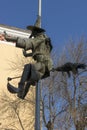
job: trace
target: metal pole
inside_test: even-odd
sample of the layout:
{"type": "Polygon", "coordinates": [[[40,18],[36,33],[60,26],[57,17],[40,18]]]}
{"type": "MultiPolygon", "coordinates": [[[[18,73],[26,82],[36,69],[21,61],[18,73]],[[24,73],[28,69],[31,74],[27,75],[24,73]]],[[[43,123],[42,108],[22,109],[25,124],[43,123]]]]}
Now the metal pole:
{"type": "Polygon", "coordinates": [[[35,116],[35,130],[40,130],[40,82],[39,80],[36,86],[36,103],[35,116]]]}
{"type": "Polygon", "coordinates": [[[38,11],[38,15],[41,16],[41,0],[37,1],[39,2],[38,6],[39,4],[38,11]]]}
{"type": "MultiPolygon", "coordinates": [[[[38,81],[37,85],[36,86],[36,100],[35,113],[35,130],[40,130],[40,100],[41,94],[40,96],[41,92],[40,94],[41,91],[40,90],[40,86],[41,82],[40,84],[41,81],[38,81]]],[[[38,0],[38,6],[39,4],[38,11],[38,15],[40,18],[40,28],[41,26],[41,0],[38,0]]]]}
{"type": "Polygon", "coordinates": [[[41,0],[38,0],[38,15],[40,18],[40,28],[41,26],[41,2],[42,4],[41,0]]]}

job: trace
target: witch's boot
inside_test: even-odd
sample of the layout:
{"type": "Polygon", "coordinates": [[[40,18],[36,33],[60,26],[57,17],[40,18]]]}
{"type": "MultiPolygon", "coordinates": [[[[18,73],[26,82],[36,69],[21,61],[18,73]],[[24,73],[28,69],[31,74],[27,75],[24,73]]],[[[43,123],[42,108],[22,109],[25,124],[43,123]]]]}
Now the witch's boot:
{"type": "Polygon", "coordinates": [[[7,88],[10,93],[14,94],[18,93],[19,89],[15,87],[8,82],[7,84],[7,88]]]}
{"type": "Polygon", "coordinates": [[[20,98],[24,99],[28,92],[30,88],[30,84],[31,85],[28,81],[25,86],[24,90],[22,94],[22,97],[20,98]]]}
{"type": "Polygon", "coordinates": [[[22,99],[24,99],[24,95],[23,97],[26,86],[26,82],[28,81],[30,74],[31,65],[30,64],[26,64],[28,65],[25,65],[22,75],[21,79],[19,83],[18,90],[19,90],[17,96],[22,99]]]}

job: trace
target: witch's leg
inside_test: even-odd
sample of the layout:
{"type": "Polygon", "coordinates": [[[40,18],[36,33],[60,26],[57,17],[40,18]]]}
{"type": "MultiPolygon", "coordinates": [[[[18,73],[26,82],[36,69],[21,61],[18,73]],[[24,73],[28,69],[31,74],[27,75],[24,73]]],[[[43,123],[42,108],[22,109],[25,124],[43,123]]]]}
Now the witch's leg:
{"type": "Polygon", "coordinates": [[[29,91],[31,85],[33,85],[35,86],[36,83],[34,83],[32,84],[32,83],[28,81],[25,86],[22,96],[22,98],[23,100],[29,91]]]}
{"type": "Polygon", "coordinates": [[[31,74],[30,75],[31,70],[31,66],[32,65],[28,64],[24,66],[24,68],[21,79],[19,83],[18,89],[19,89],[17,96],[20,98],[24,97],[23,96],[24,91],[25,87],[25,84],[29,78],[29,77],[31,74]]]}
{"type": "Polygon", "coordinates": [[[29,65],[26,65],[23,72],[21,80],[19,84],[19,85],[18,89],[19,87],[18,97],[22,99],[24,99],[29,90],[30,86],[30,85],[34,85],[35,87],[35,83],[38,82],[39,78],[40,80],[43,75],[45,70],[45,68],[44,64],[40,63],[35,63],[37,64],[32,64],[29,68],[29,65]]]}

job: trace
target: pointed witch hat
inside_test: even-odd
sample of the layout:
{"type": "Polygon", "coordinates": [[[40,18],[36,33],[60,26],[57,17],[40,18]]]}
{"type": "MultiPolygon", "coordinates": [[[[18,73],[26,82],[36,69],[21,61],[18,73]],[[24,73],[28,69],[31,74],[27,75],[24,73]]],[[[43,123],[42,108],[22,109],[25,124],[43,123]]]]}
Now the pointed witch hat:
{"type": "Polygon", "coordinates": [[[45,30],[41,28],[40,27],[40,21],[41,19],[39,15],[33,27],[32,25],[26,27],[27,29],[32,31],[33,33],[34,31],[38,33],[45,32],[45,30]]]}

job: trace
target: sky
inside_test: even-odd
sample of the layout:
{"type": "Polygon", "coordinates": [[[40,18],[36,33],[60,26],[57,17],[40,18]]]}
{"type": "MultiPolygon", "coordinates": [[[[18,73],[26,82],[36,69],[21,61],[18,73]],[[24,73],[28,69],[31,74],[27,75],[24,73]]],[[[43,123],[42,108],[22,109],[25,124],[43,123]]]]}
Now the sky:
{"type": "MultiPolygon", "coordinates": [[[[86,39],[87,35],[87,0],[42,0],[42,21],[41,25],[46,31],[46,33],[51,39],[54,49],[56,49],[59,51],[64,48],[64,46],[68,43],[70,39],[73,39],[74,41],[79,40],[83,35],[86,39]]],[[[0,0],[0,24],[4,24],[20,28],[25,29],[27,25],[34,25],[35,22],[38,14],[38,0],[0,0]]]]}

